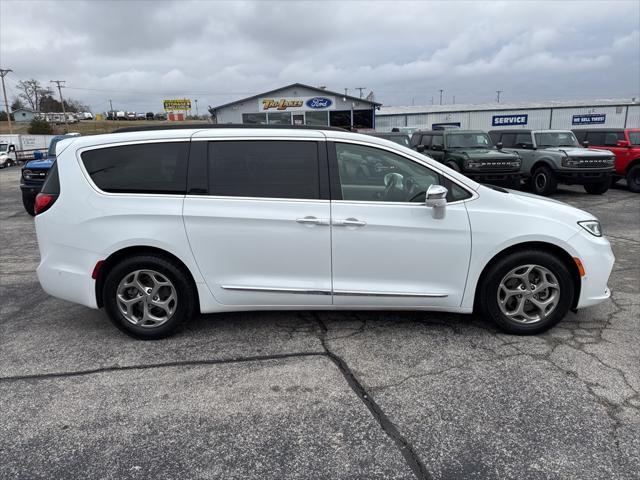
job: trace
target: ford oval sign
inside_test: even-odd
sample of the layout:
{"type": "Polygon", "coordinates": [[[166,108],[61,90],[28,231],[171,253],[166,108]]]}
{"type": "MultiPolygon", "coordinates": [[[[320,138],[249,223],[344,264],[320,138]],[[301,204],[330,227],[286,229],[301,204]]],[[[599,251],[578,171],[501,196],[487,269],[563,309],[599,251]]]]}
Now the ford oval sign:
{"type": "Polygon", "coordinates": [[[330,107],[333,103],[331,99],[324,97],[315,97],[306,101],[306,105],[310,108],[315,109],[321,109],[330,107]]]}

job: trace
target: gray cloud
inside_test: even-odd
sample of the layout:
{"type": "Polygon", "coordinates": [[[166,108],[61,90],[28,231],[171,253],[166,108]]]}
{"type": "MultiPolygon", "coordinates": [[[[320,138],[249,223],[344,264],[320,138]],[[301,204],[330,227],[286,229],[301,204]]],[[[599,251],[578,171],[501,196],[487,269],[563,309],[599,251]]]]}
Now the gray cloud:
{"type": "Polygon", "coordinates": [[[33,77],[45,83],[54,78],[68,80],[65,94],[90,104],[95,111],[107,110],[109,98],[120,108],[135,110],[160,110],[163,97],[178,96],[198,98],[200,106],[215,105],[297,81],[341,91],[345,87],[368,86],[384,104],[426,104],[443,88],[447,102],[474,103],[493,101],[496,89],[501,89],[505,100],[530,100],[640,96],[640,4],[636,0],[613,2],[458,2],[296,2],[76,1],[24,2],[4,0],[0,3],[0,64],[15,71],[8,78],[9,91],[15,93],[15,81],[33,77]]]}

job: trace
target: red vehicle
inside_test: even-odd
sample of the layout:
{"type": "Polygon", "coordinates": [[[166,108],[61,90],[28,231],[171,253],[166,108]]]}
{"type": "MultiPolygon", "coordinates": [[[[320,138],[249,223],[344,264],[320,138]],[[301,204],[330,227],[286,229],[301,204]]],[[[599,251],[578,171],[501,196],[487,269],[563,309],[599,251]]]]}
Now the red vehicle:
{"type": "Polygon", "coordinates": [[[616,158],[615,166],[616,174],[615,180],[623,177],[626,178],[628,187],[631,191],[640,193],[640,128],[587,128],[573,131],[579,141],[592,149],[605,149],[610,151],[615,154],[616,158]]]}

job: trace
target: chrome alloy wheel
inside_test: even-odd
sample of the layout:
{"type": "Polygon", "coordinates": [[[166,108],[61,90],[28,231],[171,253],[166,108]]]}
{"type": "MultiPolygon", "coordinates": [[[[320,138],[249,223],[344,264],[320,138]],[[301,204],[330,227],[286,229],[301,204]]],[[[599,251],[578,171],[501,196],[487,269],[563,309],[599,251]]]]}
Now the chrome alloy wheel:
{"type": "Polygon", "coordinates": [[[157,327],[165,323],[174,315],[177,305],[177,296],[175,287],[165,276],[153,270],[136,270],[126,275],[119,283],[116,294],[116,302],[120,311],[127,321],[137,326],[148,328],[157,327]]]}
{"type": "Polygon", "coordinates": [[[547,268],[537,265],[530,264],[520,266],[512,270],[505,275],[499,285],[497,293],[498,304],[503,314],[509,318],[519,323],[530,324],[542,321],[552,313],[560,301],[560,287],[557,278],[547,268]]]}

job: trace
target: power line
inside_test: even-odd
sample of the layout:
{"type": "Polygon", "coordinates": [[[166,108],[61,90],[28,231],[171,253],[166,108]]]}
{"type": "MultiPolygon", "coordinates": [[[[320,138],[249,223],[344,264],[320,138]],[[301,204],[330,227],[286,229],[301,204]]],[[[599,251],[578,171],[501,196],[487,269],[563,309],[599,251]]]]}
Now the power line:
{"type": "Polygon", "coordinates": [[[8,105],[4,79],[7,74],[13,71],[10,69],[0,69],[0,75],[2,83],[2,87],[4,98],[5,110],[6,112],[10,136],[12,133],[12,125],[10,116],[11,116],[8,105]]]}

